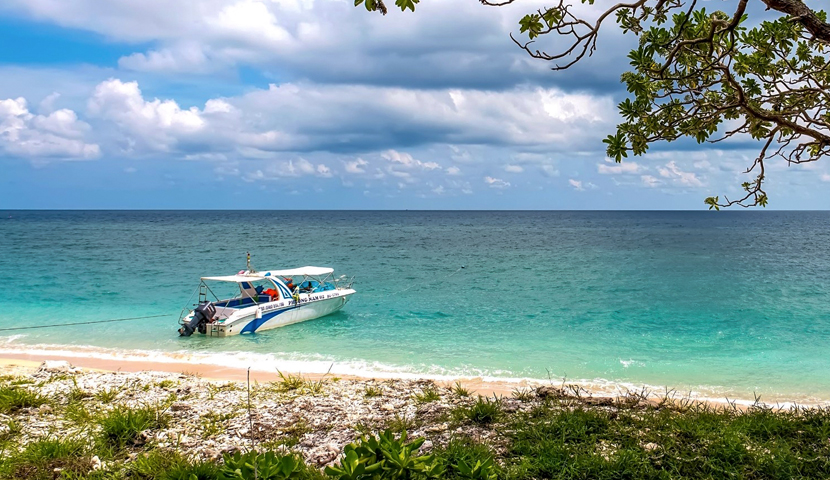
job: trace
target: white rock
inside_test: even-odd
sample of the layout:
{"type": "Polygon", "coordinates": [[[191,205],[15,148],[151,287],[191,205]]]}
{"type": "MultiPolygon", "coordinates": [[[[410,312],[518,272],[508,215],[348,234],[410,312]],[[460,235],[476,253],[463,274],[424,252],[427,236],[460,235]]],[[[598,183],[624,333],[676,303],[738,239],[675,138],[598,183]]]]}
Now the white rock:
{"type": "Polygon", "coordinates": [[[74,368],[69,362],[61,360],[62,361],[56,361],[48,360],[43,362],[40,366],[38,370],[40,371],[54,373],[70,373],[74,368]]]}
{"type": "Polygon", "coordinates": [[[92,469],[94,470],[98,470],[102,468],[102,463],[98,456],[96,455],[91,458],[92,465],[92,469]]]}

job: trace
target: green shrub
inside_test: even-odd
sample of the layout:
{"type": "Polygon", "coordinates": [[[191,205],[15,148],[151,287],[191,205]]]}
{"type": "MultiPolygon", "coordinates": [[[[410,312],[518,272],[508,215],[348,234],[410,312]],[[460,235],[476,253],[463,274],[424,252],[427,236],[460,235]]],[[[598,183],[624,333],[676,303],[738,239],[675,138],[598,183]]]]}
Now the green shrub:
{"type": "Polygon", "coordinates": [[[304,480],[319,479],[321,476],[318,470],[309,467],[305,464],[302,458],[297,455],[281,455],[270,452],[259,453],[254,450],[243,454],[238,452],[232,455],[225,455],[221,473],[224,479],[243,480],[252,480],[256,479],[263,480],[304,480]]]}
{"type": "Polygon", "coordinates": [[[469,421],[476,424],[485,425],[496,422],[502,418],[503,414],[503,408],[501,399],[495,396],[491,399],[487,397],[479,396],[474,404],[467,406],[460,406],[453,410],[452,415],[456,421],[469,421]]]}
{"type": "Polygon", "coordinates": [[[98,419],[104,441],[109,445],[120,447],[135,443],[139,433],[145,430],[163,428],[168,422],[167,416],[156,409],[149,407],[134,409],[119,406],[98,419]]]}
{"type": "Polygon", "coordinates": [[[38,407],[48,402],[48,399],[35,392],[33,392],[24,387],[4,385],[0,387],[0,413],[4,414],[8,414],[24,408],[38,407]]]}
{"type": "Polygon", "coordinates": [[[450,479],[464,478],[478,480],[491,480],[497,473],[497,469],[493,461],[493,453],[488,446],[465,436],[458,436],[450,439],[446,446],[436,448],[433,453],[449,466],[445,478],[450,479]]]}
{"type": "Polygon", "coordinates": [[[443,477],[445,469],[443,462],[432,455],[418,455],[418,450],[426,439],[420,438],[408,443],[405,431],[396,439],[392,431],[388,430],[375,437],[362,437],[357,441],[346,446],[338,464],[326,468],[326,473],[338,480],[368,480],[380,478],[386,480],[434,479],[443,477]]]}
{"type": "Polygon", "coordinates": [[[213,462],[202,462],[198,461],[191,463],[179,453],[167,450],[153,450],[137,457],[127,466],[130,477],[139,480],[217,480],[221,479],[219,466],[213,462]]]}

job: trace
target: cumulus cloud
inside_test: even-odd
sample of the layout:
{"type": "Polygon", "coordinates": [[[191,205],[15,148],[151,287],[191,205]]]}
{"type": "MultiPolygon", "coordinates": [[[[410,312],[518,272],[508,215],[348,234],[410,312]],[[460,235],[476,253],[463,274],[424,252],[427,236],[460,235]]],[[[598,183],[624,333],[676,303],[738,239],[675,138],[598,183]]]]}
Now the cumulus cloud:
{"type": "Polygon", "coordinates": [[[524,172],[524,168],[522,166],[518,165],[510,164],[508,164],[504,166],[504,170],[507,172],[512,173],[520,173],[524,172]]]}
{"type": "Polygon", "coordinates": [[[663,167],[658,168],[659,174],[663,177],[669,179],[678,184],[693,187],[700,187],[704,185],[703,181],[698,178],[694,172],[686,172],[682,170],[677,166],[675,161],[670,161],[663,167]]]}
{"type": "Polygon", "coordinates": [[[485,183],[492,188],[503,189],[511,186],[510,182],[505,181],[501,179],[487,176],[483,178],[485,183]]]}
{"type": "Polygon", "coordinates": [[[366,172],[365,167],[369,164],[365,159],[359,158],[353,161],[345,163],[345,170],[347,173],[358,174],[366,172]]]}
{"type": "Polygon", "coordinates": [[[594,189],[598,187],[590,182],[584,182],[580,180],[573,179],[569,179],[569,183],[575,190],[580,191],[584,191],[587,189],[594,189]]]}
{"type": "Polygon", "coordinates": [[[35,115],[29,111],[27,101],[23,98],[0,100],[0,147],[6,154],[29,159],[36,162],[60,159],[92,159],[100,156],[100,147],[94,143],[88,143],[84,140],[90,129],[89,125],[79,120],[75,112],[67,109],[57,110],[47,115],[35,115]]]}
{"type": "Polygon", "coordinates": [[[656,187],[664,183],[652,175],[643,175],[640,177],[643,185],[652,188],[656,187]]]}
{"type": "Polygon", "coordinates": [[[645,168],[635,162],[629,161],[625,161],[620,163],[616,163],[606,159],[606,162],[597,165],[598,174],[610,174],[614,175],[619,174],[637,174],[643,171],[645,168]]]}

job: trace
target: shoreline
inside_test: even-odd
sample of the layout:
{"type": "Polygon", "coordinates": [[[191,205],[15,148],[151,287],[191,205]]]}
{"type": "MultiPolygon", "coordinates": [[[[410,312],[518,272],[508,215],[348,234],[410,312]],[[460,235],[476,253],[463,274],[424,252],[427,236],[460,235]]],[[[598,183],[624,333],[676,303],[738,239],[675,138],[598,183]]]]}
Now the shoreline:
{"type": "MultiPolygon", "coordinates": [[[[377,382],[395,380],[400,381],[431,382],[440,387],[450,389],[458,383],[477,395],[509,398],[518,392],[535,390],[540,387],[577,388],[585,394],[593,397],[618,399],[646,392],[645,398],[656,401],[663,397],[666,390],[635,388],[620,384],[599,386],[587,382],[573,381],[556,382],[528,379],[508,379],[502,380],[469,376],[433,376],[408,373],[380,372],[376,375],[359,375],[337,372],[331,373],[305,372],[294,369],[279,370],[275,364],[269,371],[254,367],[222,366],[212,363],[177,361],[163,361],[133,358],[106,358],[77,355],[34,353],[15,353],[0,351],[0,374],[16,373],[26,375],[34,373],[46,362],[65,362],[83,373],[155,373],[194,376],[209,382],[245,382],[250,374],[251,383],[280,382],[282,375],[296,376],[312,382],[335,378],[360,383],[377,382]]],[[[731,406],[744,409],[756,404],[754,400],[746,398],[712,397],[693,392],[673,392],[671,398],[689,400],[714,406],[731,406]]],[[[818,399],[810,401],[765,401],[761,399],[761,404],[778,408],[789,408],[794,406],[815,407],[830,407],[830,400],[818,399]]]]}

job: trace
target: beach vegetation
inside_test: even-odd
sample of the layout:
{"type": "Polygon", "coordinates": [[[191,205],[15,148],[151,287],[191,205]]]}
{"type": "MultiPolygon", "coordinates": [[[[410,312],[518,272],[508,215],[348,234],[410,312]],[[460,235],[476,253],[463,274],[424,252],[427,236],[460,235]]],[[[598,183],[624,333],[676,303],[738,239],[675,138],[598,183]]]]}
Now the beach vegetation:
{"type": "Polygon", "coordinates": [[[486,425],[494,423],[500,420],[503,415],[503,400],[495,395],[491,398],[479,395],[474,403],[470,405],[461,405],[453,409],[451,413],[453,420],[462,422],[466,421],[480,425],[486,425]]]}
{"type": "Polygon", "coordinates": [[[441,398],[440,394],[437,389],[433,384],[428,386],[424,387],[420,393],[414,393],[413,398],[416,404],[424,404],[439,401],[441,398]]]}
{"type": "Polygon", "coordinates": [[[92,464],[86,443],[80,438],[51,436],[30,442],[20,451],[7,454],[0,459],[0,478],[4,479],[51,480],[56,478],[56,471],[65,476],[78,476],[87,474],[91,468],[92,464]]]}
{"type": "Polygon", "coordinates": [[[165,427],[169,421],[169,415],[157,408],[147,406],[133,409],[128,407],[118,406],[97,419],[101,432],[104,443],[110,446],[119,447],[136,444],[140,433],[146,430],[156,430],[165,427]]]}
{"type": "Polygon", "coordinates": [[[114,401],[118,396],[121,393],[122,389],[117,387],[113,387],[109,388],[103,389],[97,391],[94,396],[97,401],[104,404],[110,403],[114,401]]]}
{"type": "Polygon", "coordinates": [[[524,387],[515,387],[512,392],[512,397],[522,402],[529,402],[535,400],[535,394],[533,390],[529,388],[524,387]]]}
{"type": "Polygon", "coordinates": [[[380,397],[383,393],[381,388],[373,386],[374,385],[367,385],[364,389],[364,397],[367,398],[380,397]]]}
{"type": "Polygon", "coordinates": [[[322,474],[317,470],[308,466],[301,457],[295,454],[278,454],[270,451],[266,452],[249,451],[245,453],[237,452],[232,455],[225,455],[221,472],[222,478],[230,480],[318,480],[323,478],[322,474]]]}
{"type": "Polygon", "coordinates": [[[465,398],[471,395],[473,392],[463,386],[459,381],[456,381],[453,387],[452,386],[452,391],[454,395],[460,398],[465,398]]]}
{"type": "Polygon", "coordinates": [[[203,434],[207,437],[212,437],[224,433],[230,420],[236,417],[236,413],[234,412],[225,413],[207,412],[199,418],[199,423],[203,434]]]}
{"type": "Polygon", "coordinates": [[[444,476],[448,480],[460,479],[481,480],[495,480],[499,473],[498,466],[494,459],[494,454],[491,447],[468,436],[453,436],[445,446],[435,448],[432,453],[441,459],[448,467],[444,476]]]}
{"type": "Polygon", "coordinates": [[[172,450],[154,449],[146,453],[139,455],[127,465],[127,471],[130,478],[141,480],[217,480],[221,479],[219,465],[211,461],[199,461],[191,462],[180,453],[172,450]]]}
{"type": "Polygon", "coordinates": [[[24,387],[15,385],[0,385],[0,413],[5,414],[11,413],[21,409],[37,407],[48,403],[48,399],[45,397],[24,387]]]}
{"type": "Polygon", "coordinates": [[[387,430],[375,436],[362,437],[357,441],[345,446],[338,464],[326,468],[325,473],[339,480],[366,480],[379,478],[393,480],[425,479],[442,478],[445,468],[443,463],[433,455],[420,455],[419,449],[425,441],[424,437],[407,442],[407,435],[405,431],[396,437],[394,432],[387,430]]]}
{"type": "Polygon", "coordinates": [[[392,418],[388,422],[386,428],[392,432],[401,433],[415,429],[419,423],[415,417],[405,414],[395,413],[392,418]]]}

